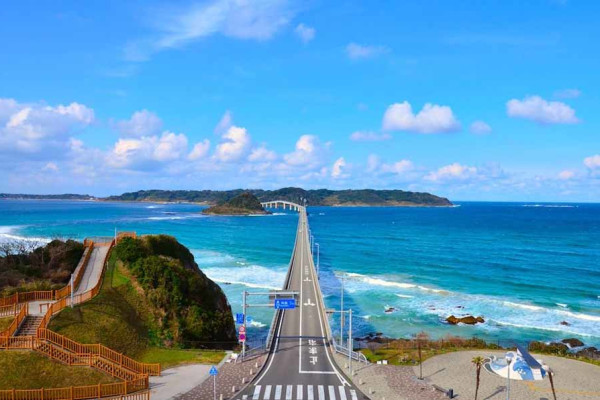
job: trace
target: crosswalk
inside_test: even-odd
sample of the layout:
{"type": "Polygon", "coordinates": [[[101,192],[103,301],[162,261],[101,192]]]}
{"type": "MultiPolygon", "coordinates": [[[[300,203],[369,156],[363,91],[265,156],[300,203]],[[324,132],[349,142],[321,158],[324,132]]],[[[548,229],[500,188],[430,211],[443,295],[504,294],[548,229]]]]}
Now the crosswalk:
{"type": "Polygon", "coordinates": [[[357,391],[345,386],[323,385],[255,385],[253,394],[249,395],[243,395],[240,400],[358,400],[357,391]]]}

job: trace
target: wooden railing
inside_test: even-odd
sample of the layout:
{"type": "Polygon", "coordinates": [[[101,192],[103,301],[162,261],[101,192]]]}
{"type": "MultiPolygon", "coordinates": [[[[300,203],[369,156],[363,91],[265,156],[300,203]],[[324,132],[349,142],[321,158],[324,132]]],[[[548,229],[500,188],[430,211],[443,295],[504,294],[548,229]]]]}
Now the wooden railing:
{"type": "Polygon", "coordinates": [[[0,390],[0,400],[81,400],[86,399],[109,398],[128,400],[145,400],[149,399],[148,383],[148,376],[131,381],[121,382],[117,383],[93,385],[87,386],[74,386],[62,388],[23,390],[0,390]]]}
{"type": "Polygon", "coordinates": [[[22,305],[20,304],[11,304],[13,305],[4,306],[0,306],[0,318],[11,317],[17,315],[22,307],[22,305]]]}
{"type": "Polygon", "coordinates": [[[28,303],[25,303],[20,309],[20,310],[12,322],[6,330],[0,333],[0,338],[5,337],[9,337],[13,335],[18,329],[23,320],[27,317],[28,313],[28,303]]]}

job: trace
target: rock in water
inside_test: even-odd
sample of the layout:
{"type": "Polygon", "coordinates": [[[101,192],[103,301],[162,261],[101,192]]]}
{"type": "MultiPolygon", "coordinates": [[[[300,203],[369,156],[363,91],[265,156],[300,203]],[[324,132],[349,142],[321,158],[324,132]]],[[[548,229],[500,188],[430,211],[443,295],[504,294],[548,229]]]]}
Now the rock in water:
{"type": "Polygon", "coordinates": [[[566,344],[571,348],[584,346],[584,343],[580,340],[576,338],[565,338],[567,339],[563,339],[561,342],[566,344]]]}
{"type": "Polygon", "coordinates": [[[470,315],[463,317],[456,317],[453,315],[450,316],[446,318],[446,320],[449,324],[454,325],[461,323],[469,325],[474,325],[478,323],[484,323],[485,321],[482,316],[475,317],[470,315]]]}

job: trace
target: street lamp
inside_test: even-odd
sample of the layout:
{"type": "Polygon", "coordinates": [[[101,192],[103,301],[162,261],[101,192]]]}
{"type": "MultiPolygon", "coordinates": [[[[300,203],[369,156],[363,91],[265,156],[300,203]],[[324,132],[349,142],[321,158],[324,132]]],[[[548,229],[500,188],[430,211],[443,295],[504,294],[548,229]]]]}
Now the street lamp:
{"type": "Polygon", "coordinates": [[[315,244],[317,248],[317,277],[319,280],[320,260],[320,248],[319,243],[315,243],[315,244]]]}
{"type": "Polygon", "coordinates": [[[507,372],[507,394],[506,399],[509,400],[510,398],[510,373],[511,363],[513,358],[511,354],[509,353],[507,353],[505,357],[507,364],[508,369],[507,372]]]}

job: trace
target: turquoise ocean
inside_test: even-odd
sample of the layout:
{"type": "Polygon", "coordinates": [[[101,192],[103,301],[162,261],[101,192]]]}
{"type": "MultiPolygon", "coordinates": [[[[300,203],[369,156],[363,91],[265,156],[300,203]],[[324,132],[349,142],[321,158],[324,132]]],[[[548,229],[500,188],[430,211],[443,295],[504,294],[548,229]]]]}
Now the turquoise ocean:
{"type": "MultiPolygon", "coordinates": [[[[345,276],[345,306],[353,308],[355,336],[377,331],[393,337],[408,337],[424,330],[434,338],[447,335],[474,336],[504,344],[534,340],[552,341],[576,336],[589,345],[600,346],[600,204],[500,203],[461,202],[452,208],[309,207],[309,222],[320,251],[321,282],[327,307],[338,308],[340,301],[340,277],[345,276]],[[484,316],[486,323],[474,326],[449,326],[442,321],[451,314],[484,316]]],[[[45,241],[55,238],[76,238],[113,235],[115,229],[143,234],[168,234],[174,236],[192,251],[200,268],[224,289],[235,313],[241,311],[242,291],[261,292],[281,288],[293,246],[297,217],[293,212],[278,212],[269,216],[229,217],[201,216],[201,206],[185,204],[118,203],[71,201],[23,201],[1,200],[0,205],[0,241],[19,239],[45,241]]],[[[249,310],[252,321],[250,337],[263,337],[272,318],[272,310],[258,307],[249,310]]],[[[336,329],[338,321],[332,320],[332,327],[336,329]]]]}

